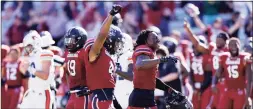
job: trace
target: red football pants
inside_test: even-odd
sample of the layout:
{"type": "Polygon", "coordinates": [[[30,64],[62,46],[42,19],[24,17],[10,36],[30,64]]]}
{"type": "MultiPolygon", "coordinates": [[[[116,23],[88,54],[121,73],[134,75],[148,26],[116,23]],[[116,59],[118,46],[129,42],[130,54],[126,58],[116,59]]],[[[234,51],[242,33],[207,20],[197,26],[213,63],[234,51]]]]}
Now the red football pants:
{"type": "Polygon", "coordinates": [[[7,103],[7,107],[10,109],[16,109],[19,101],[20,97],[21,88],[19,87],[17,88],[8,88],[8,91],[6,93],[6,99],[5,99],[7,103]]]}
{"type": "Polygon", "coordinates": [[[128,108],[126,109],[157,109],[157,107],[156,106],[150,107],[140,108],[142,107],[134,107],[128,106],[128,108]]]}
{"type": "Polygon", "coordinates": [[[200,93],[198,90],[197,93],[194,93],[192,98],[192,102],[194,107],[194,109],[205,109],[207,106],[211,97],[211,88],[210,87],[208,88],[200,95],[200,93]]]}
{"type": "Polygon", "coordinates": [[[233,100],[233,109],[243,109],[244,106],[246,101],[245,100],[245,96],[246,90],[244,89],[225,89],[225,91],[224,92],[220,94],[220,98],[219,102],[220,101],[218,105],[218,108],[216,109],[226,109],[230,107],[230,104],[233,100]]]}
{"type": "Polygon", "coordinates": [[[225,85],[225,83],[224,82],[220,82],[216,85],[217,87],[218,92],[216,93],[212,93],[213,100],[209,102],[213,103],[211,105],[212,108],[217,108],[218,106],[219,103],[220,105],[220,100],[219,102],[220,98],[220,94],[223,93],[224,93],[225,85]]]}
{"type": "Polygon", "coordinates": [[[77,97],[75,93],[71,93],[70,97],[66,106],[66,109],[91,109],[89,108],[88,107],[88,100],[89,102],[88,96],[78,97],[77,97]]]}
{"type": "Polygon", "coordinates": [[[110,109],[111,108],[112,100],[100,101],[99,100],[97,96],[95,96],[91,98],[91,102],[89,102],[89,105],[90,109],[110,109]]]}

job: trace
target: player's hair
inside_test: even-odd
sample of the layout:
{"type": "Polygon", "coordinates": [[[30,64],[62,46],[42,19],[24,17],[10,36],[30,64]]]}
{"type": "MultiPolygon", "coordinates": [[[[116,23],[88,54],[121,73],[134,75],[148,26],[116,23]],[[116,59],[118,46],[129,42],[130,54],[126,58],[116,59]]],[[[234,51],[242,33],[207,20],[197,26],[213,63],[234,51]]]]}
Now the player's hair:
{"type": "Polygon", "coordinates": [[[136,41],[136,46],[135,44],[134,51],[135,49],[135,48],[139,46],[140,45],[145,45],[148,37],[149,33],[154,32],[150,30],[142,30],[139,34],[136,41]]]}
{"type": "Polygon", "coordinates": [[[240,40],[238,38],[234,37],[233,37],[229,39],[229,43],[231,41],[235,41],[240,45],[241,45],[240,42],[240,40]]]}
{"type": "Polygon", "coordinates": [[[225,42],[228,38],[229,40],[229,35],[225,32],[220,32],[217,36],[217,38],[222,38],[225,42]]]}
{"type": "Polygon", "coordinates": [[[12,51],[14,51],[19,55],[20,55],[20,51],[19,48],[11,48],[8,54],[12,51]]]}

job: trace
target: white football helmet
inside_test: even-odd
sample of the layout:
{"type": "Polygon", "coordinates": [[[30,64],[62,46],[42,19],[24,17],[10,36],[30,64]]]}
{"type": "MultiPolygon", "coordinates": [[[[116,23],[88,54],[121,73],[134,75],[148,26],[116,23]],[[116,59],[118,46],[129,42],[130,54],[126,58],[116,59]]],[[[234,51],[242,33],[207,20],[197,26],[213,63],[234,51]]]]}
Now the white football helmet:
{"type": "Polygon", "coordinates": [[[41,50],[41,46],[42,42],[41,38],[38,32],[34,30],[32,30],[28,32],[25,36],[23,40],[24,49],[30,56],[41,50]]]}
{"type": "Polygon", "coordinates": [[[133,41],[131,36],[125,33],[123,33],[123,37],[125,37],[123,39],[124,43],[122,52],[124,53],[129,51],[133,51],[133,47],[134,49],[133,45],[133,41]]]}
{"type": "Polygon", "coordinates": [[[48,47],[56,43],[55,42],[53,39],[51,35],[48,31],[43,31],[40,33],[41,39],[42,37],[42,42],[41,47],[48,47]]]}

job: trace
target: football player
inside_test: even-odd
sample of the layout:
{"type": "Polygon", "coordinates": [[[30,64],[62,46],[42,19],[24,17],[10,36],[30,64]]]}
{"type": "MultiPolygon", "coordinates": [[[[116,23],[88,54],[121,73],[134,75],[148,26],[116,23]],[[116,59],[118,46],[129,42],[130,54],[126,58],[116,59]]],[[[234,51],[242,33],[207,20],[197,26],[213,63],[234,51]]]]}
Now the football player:
{"type": "MultiPolygon", "coordinates": [[[[64,58],[61,58],[62,54],[62,50],[59,47],[55,46],[51,46],[56,43],[55,42],[52,37],[50,33],[47,31],[42,31],[40,34],[42,38],[42,42],[43,42],[41,47],[43,48],[41,49],[49,50],[53,52],[54,54],[53,58],[55,67],[55,73],[54,71],[55,77],[54,75],[55,80],[51,85],[50,89],[51,89],[53,93],[52,92],[52,97],[56,99],[56,95],[57,91],[56,91],[59,87],[61,83],[61,79],[63,75],[63,68],[64,62],[64,58]]],[[[53,107],[56,107],[56,102],[57,101],[53,102],[53,107]]]]}
{"type": "Polygon", "coordinates": [[[31,75],[32,76],[29,80],[28,83],[29,87],[27,91],[25,93],[22,102],[20,106],[21,109],[34,108],[43,108],[48,109],[52,107],[52,100],[50,88],[50,84],[53,80],[54,67],[53,58],[53,53],[50,51],[41,49],[41,38],[37,31],[33,30],[30,30],[25,36],[23,40],[24,47],[25,53],[26,51],[29,56],[29,66],[27,70],[31,75]]]}
{"type": "MultiPolygon", "coordinates": [[[[193,106],[197,109],[202,109],[206,108],[209,102],[211,95],[211,90],[212,89],[208,88],[211,84],[212,76],[211,65],[209,62],[209,56],[211,55],[206,54],[202,54],[202,53],[197,51],[195,46],[193,46],[193,52],[191,56],[190,55],[191,69],[190,78],[190,82],[194,90],[192,101],[193,102],[193,106]]],[[[199,36],[199,42],[206,45],[207,43],[207,42],[204,36],[199,36]]]]}
{"type": "Polygon", "coordinates": [[[133,67],[134,75],[133,80],[134,88],[129,98],[129,109],[151,108],[157,109],[154,96],[154,92],[155,88],[157,88],[164,91],[169,91],[170,94],[167,96],[166,101],[168,108],[191,108],[192,106],[182,94],[172,88],[168,86],[159,79],[156,78],[158,64],[162,62],[175,61],[173,62],[177,61],[175,58],[171,57],[164,57],[158,58],[155,56],[155,52],[158,48],[158,45],[159,41],[158,36],[155,32],[148,30],[142,30],[139,35],[136,41],[136,44],[132,58],[133,60],[133,67]]]}
{"type": "Polygon", "coordinates": [[[87,31],[80,27],[73,27],[68,30],[64,37],[64,43],[67,50],[66,55],[65,61],[66,65],[66,70],[67,68],[66,74],[64,74],[67,78],[68,85],[70,89],[69,94],[70,92],[70,97],[67,103],[66,108],[67,109],[77,109],[75,108],[82,109],[88,109],[88,97],[89,91],[87,87],[86,80],[86,73],[84,61],[85,55],[85,49],[83,49],[84,44],[87,39],[87,31]]]}
{"type": "Polygon", "coordinates": [[[8,54],[9,60],[2,63],[3,64],[3,68],[2,68],[4,75],[2,75],[6,78],[6,82],[8,89],[7,87],[7,92],[5,95],[6,98],[3,100],[8,104],[5,104],[9,106],[5,107],[3,108],[8,108],[12,109],[17,108],[20,99],[21,87],[22,86],[24,82],[26,84],[23,85],[27,86],[26,83],[27,84],[29,76],[25,72],[28,66],[26,68],[21,65],[21,61],[18,60],[20,55],[20,53],[18,49],[10,49],[10,51],[8,54]]]}
{"type": "MultiPolygon", "coordinates": [[[[184,27],[186,31],[188,34],[189,39],[190,39],[197,51],[203,53],[203,54],[207,54],[211,55],[209,59],[212,66],[212,74],[213,76],[219,66],[219,54],[224,52],[228,51],[227,47],[226,46],[226,42],[229,37],[227,33],[223,32],[219,33],[216,39],[216,40],[215,44],[211,43],[207,46],[199,42],[198,38],[191,30],[189,23],[186,20],[184,23],[184,27]]],[[[220,91],[217,93],[213,93],[212,99],[210,101],[211,106],[209,107],[217,107],[217,105],[219,102],[219,93],[220,92],[224,90],[224,79],[221,78],[219,82],[218,81],[218,86],[217,86],[219,90],[220,91]]]]}
{"type": "Polygon", "coordinates": [[[86,70],[87,84],[90,90],[92,91],[92,95],[90,104],[91,108],[97,108],[106,109],[110,108],[113,100],[114,91],[115,83],[115,76],[116,66],[111,56],[117,54],[118,52],[119,54],[122,47],[122,33],[120,29],[118,27],[111,25],[113,18],[113,16],[120,12],[121,10],[121,6],[117,5],[113,5],[112,9],[111,9],[109,14],[105,20],[102,26],[98,35],[95,40],[93,39],[87,41],[84,47],[86,55],[84,55],[85,57],[85,66],[86,70]]]}
{"type": "Polygon", "coordinates": [[[239,39],[235,38],[230,38],[229,41],[228,48],[229,46],[229,52],[225,52],[220,55],[219,68],[215,74],[215,75],[212,82],[212,88],[215,92],[217,90],[216,87],[215,82],[217,78],[221,77],[221,75],[225,75],[225,83],[226,87],[222,93],[221,91],[220,102],[218,105],[218,109],[222,109],[229,108],[231,102],[229,101],[233,101],[233,106],[231,106],[235,109],[243,109],[245,104],[251,102],[250,96],[251,82],[251,72],[245,67],[249,67],[251,66],[246,66],[247,61],[249,58],[250,54],[243,52],[240,51],[240,43],[239,39]]]}

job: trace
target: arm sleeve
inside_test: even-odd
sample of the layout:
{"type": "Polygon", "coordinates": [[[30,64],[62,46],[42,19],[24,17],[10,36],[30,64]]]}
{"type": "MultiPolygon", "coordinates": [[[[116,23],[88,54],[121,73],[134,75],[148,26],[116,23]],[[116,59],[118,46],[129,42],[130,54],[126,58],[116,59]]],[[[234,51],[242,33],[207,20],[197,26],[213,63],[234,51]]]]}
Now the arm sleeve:
{"type": "Polygon", "coordinates": [[[204,80],[202,84],[201,85],[201,89],[200,89],[202,93],[206,88],[208,88],[211,83],[212,79],[212,72],[210,71],[205,71],[204,76],[204,80]]]}
{"type": "Polygon", "coordinates": [[[48,50],[45,51],[43,51],[41,55],[40,56],[40,57],[42,61],[47,60],[52,60],[54,55],[52,54],[54,53],[48,50]]]}

